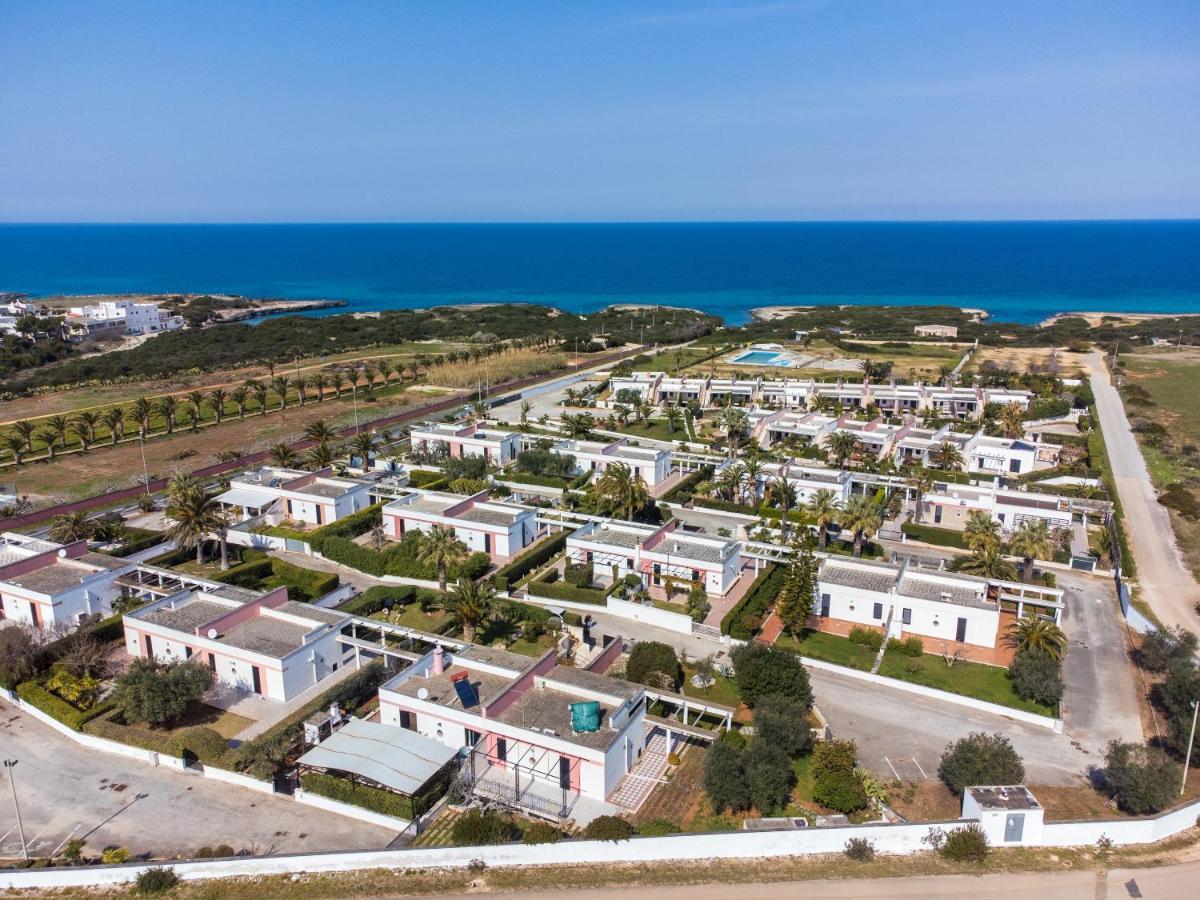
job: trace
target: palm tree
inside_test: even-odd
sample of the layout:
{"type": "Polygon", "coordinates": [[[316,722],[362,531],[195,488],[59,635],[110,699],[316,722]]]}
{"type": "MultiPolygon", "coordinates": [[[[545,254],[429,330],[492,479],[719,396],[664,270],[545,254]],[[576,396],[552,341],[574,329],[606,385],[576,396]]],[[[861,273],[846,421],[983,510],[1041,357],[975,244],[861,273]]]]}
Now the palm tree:
{"type": "Polygon", "coordinates": [[[1024,432],[1024,412],[1020,405],[1014,402],[1005,405],[1000,411],[997,420],[1003,435],[1008,438],[1020,438],[1024,432]]]}
{"type": "Polygon", "coordinates": [[[246,382],[246,385],[259,407],[259,415],[264,415],[266,414],[270,388],[267,384],[254,380],[246,382]]]}
{"type": "MultiPolygon", "coordinates": [[[[389,361],[385,359],[381,359],[377,362],[376,369],[382,380],[382,385],[386,388],[389,382],[391,376],[395,370],[389,361]]],[[[402,381],[402,372],[401,379],[402,381]]]]}
{"type": "Polygon", "coordinates": [[[963,535],[966,547],[974,552],[981,552],[988,549],[1000,550],[1002,543],[1001,527],[999,523],[991,518],[989,514],[981,510],[974,510],[968,516],[963,535]]]}
{"type": "Polygon", "coordinates": [[[139,397],[134,401],[128,417],[137,425],[140,438],[144,440],[149,431],[151,419],[154,413],[154,405],[146,397],[139,397]]]}
{"type": "Polygon", "coordinates": [[[1055,660],[1060,660],[1067,647],[1068,642],[1065,634],[1057,624],[1031,613],[1027,613],[1023,617],[1009,625],[1005,639],[1006,643],[1018,652],[1027,651],[1034,651],[1043,653],[1055,660]]]}
{"type": "Polygon", "coordinates": [[[39,431],[35,434],[36,439],[44,443],[47,451],[49,460],[52,462],[56,459],[58,436],[56,432],[48,428],[39,431]]]}
{"type": "Polygon", "coordinates": [[[827,449],[834,457],[839,468],[843,467],[846,461],[857,449],[858,441],[854,434],[849,432],[837,431],[830,435],[826,440],[827,449]]]}
{"type": "Polygon", "coordinates": [[[938,367],[939,377],[939,382],[944,385],[949,383],[952,379],[956,366],[951,363],[943,363],[938,367]]]}
{"type": "Polygon", "coordinates": [[[267,459],[270,464],[282,468],[293,468],[297,462],[297,453],[285,442],[279,442],[272,445],[267,452],[267,459]]]}
{"type": "Polygon", "coordinates": [[[336,448],[326,441],[321,441],[308,450],[306,457],[306,464],[312,469],[316,470],[323,469],[331,465],[335,459],[337,454],[336,448]]]}
{"type": "Polygon", "coordinates": [[[216,424],[220,425],[223,421],[225,413],[225,406],[229,396],[228,392],[221,388],[215,388],[210,393],[208,399],[209,404],[213,410],[216,424]]]}
{"type": "Polygon", "coordinates": [[[178,409],[178,401],[176,397],[169,395],[159,399],[155,405],[156,411],[164,420],[166,428],[166,433],[169,435],[173,433],[175,426],[178,409]]]}
{"type": "Polygon", "coordinates": [[[477,630],[491,615],[496,598],[495,589],[487,582],[476,582],[461,577],[447,599],[446,609],[454,621],[461,625],[463,640],[469,643],[475,642],[477,630]]]}
{"type": "Polygon", "coordinates": [[[65,415],[58,414],[48,417],[45,421],[46,429],[55,434],[59,443],[65,447],[66,443],[66,437],[70,430],[70,423],[65,415]]]}
{"type": "Polygon", "coordinates": [[[296,388],[301,408],[305,405],[307,400],[307,394],[309,383],[307,379],[302,376],[298,376],[293,381],[293,386],[296,388]]]}
{"type": "Polygon", "coordinates": [[[246,407],[249,399],[250,391],[247,386],[241,385],[233,389],[229,395],[230,400],[234,403],[237,409],[239,419],[245,419],[246,407]]]}
{"type": "Polygon", "coordinates": [[[796,501],[796,492],[786,477],[776,476],[767,483],[765,490],[765,498],[774,501],[781,511],[781,542],[786,543],[788,534],[789,522],[789,514],[796,501]]]}
{"type": "Polygon", "coordinates": [[[31,453],[33,449],[32,443],[36,428],[33,422],[26,420],[20,420],[13,423],[13,429],[24,441],[26,450],[31,453]]]}
{"type": "Polygon", "coordinates": [[[281,375],[274,377],[271,381],[271,388],[277,395],[280,399],[280,406],[282,410],[286,410],[288,401],[287,397],[291,384],[291,380],[287,376],[281,375]]]}
{"type": "Polygon", "coordinates": [[[864,539],[868,538],[876,532],[882,523],[882,517],[879,505],[871,498],[865,495],[859,495],[852,498],[847,505],[842,524],[853,532],[853,557],[861,557],[864,539]]]}
{"type": "Polygon", "coordinates": [[[201,391],[196,390],[189,393],[187,399],[188,405],[192,415],[192,430],[195,431],[195,424],[199,422],[202,417],[203,407],[207,401],[206,395],[201,391]]]}
{"type": "Polygon", "coordinates": [[[629,466],[623,463],[613,463],[608,466],[594,485],[593,490],[599,506],[610,515],[619,515],[627,520],[631,520],[636,512],[644,507],[650,496],[645,483],[640,474],[634,475],[629,466]]]}
{"type": "Polygon", "coordinates": [[[4,447],[11,452],[13,456],[15,465],[21,467],[23,460],[23,456],[25,452],[27,443],[25,439],[19,434],[11,433],[4,436],[4,447]]]}
{"type": "Polygon", "coordinates": [[[1011,553],[1023,557],[1022,580],[1029,583],[1034,573],[1033,563],[1035,558],[1049,559],[1053,553],[1053,547],[1045,520],[1028,518],[1022,521],[1009,538],[1009,548],[1011,553]]]}
{"type": "Polygon", "coordinates": [[[326,390],[329,384],[329,378],[322,370],[310,375],[308,380],[311,387],[315,391],[318,403],[324,402],[326,390]]]}
{"type": "Polygon", "coordinates": [[[630,407],[624,404],[618,403],[613,406],[613,413],[619,425],[623,427],[627,425],[631,411],[630,407]]]}
{"type": "Polygon", "coordinates": [[[419,561],[432,564],[436,567],[439,590],[446,592],[448,566],[463,562],[468,555],[468,548],[457,537],[452,529],[434,526],[432,530],[423,534],[416,555],[419,561]]]}
{"type": "Polygon", "coordinates": [[[828,526],[840,522],[842,512],[838,500],[833,492],[828,489],[820,489],[813,496],[812,500],[808,506],[808,511],[817,527],[818,533],[818,545],[820,550],[824,550],[827,544],[828,526]]]}
{"type": "Polygon", "coordinates": [[[568,435],[573,438],[586,439],[591,435],[595,424],[595,419],[587,412],[574,415],[561,415],[561,422],[568,435]]]}
{"type": "Polygon", "coordinates": [[[75,422],[80,424],[86,433],[88,444],[95,443],[96,439],[96,431],[99,424],[101,424],[101,418],[100,414],[92,410],[84,410],[77,414],[75,422]]]}
{"type": "Polygon", "coordinates": [[[924,500],[927,493],[934,487],[936,480],[934,474],[923,467],[909,477],[909,486],[915,491],[915,514],[914,519],[916,524],[920,524],[924,513],[924,500]]]}
{"type": "Polygon", "coordinates": [[[334,430],[324,419],[318,419],[308,424],[304,430],[304,435],[306,439],[312,440],[318,443],[327,442],[334,439],[336,435],[334,430]]]}
{"type": "Polygon", "coordinates": [[[227,568],[227,551],[222,524],[225,520],[223,511],[215,496],[197,487],[177,494],[171,493],[165,512],[169,525],[165,534],[181,548],[195,548],[197,564],[203,564],[203,543],[210,533],[217,531],[221,544],[222,568],[227,568]]]}
{"type": "Polygon", "coordinates": [[[716,417],[716,423],[726,434],[728,454],[731,459],[736,456],[737,449],[735,439],[747,428],[749,420],[744,410],[731,405],[723,407],[716,417]]]}
{"type": "Polygon", "coordinates": [[[1000,547],[984,544],[974,551],[971,556],[964,560],[959,567],[959,571],[975,576],[1000,580],[1011,580],[1016,577],[1016,572],[1013,566],[1004,556],[1000,547]]]}
{"type": "Polygon", "coordinates": [[[343,389],[346,384],[346,377],[341,369],[333,368],[330,374],[330,383],[335,391],[335,399],[341,399],[343,389]]]}
{"type": "Polygon", "coordinates": [[[357,434],[351,439],[348,445],[353,456],[357,456],[361,461],[361,468],[366,472],[370,467],[371,454],[377,449],[378,443],[376,436],[371,432],[365,431],[357,434]]]}
{"type": "Polygon", "coordinates": [[[683,420],[683,415],[677,406],[668,406],[664,412],[664,417],[667,421],[670,433],[674,433],[683,420]]]}
{"type": "Polygon", "coordinates": [[[749,505],[756,505],[759,500],[759,480],[763,470],[763,461],[758,455],[749,455],[742,462],[742,476],[744,497],[749,505]]]}
{"type": "Polygon", "coordinates": [[[123,437],[125,417],[125,412],[121,406],[115,406],[106,410],[102,415],[100,421],[109,430],[110,441],[112,446],[116,446],[120,438],[123,437]]]}
{"type": "Polygon", "coordinates": [[[48,535],[52,541],[65,544],[77,541],[90,539],[95,531],[95,523],[89,520],[86,514],[82,512],[73,513],[55,516],[52,520],[48,535]]]}
{"type": "Polygon", "coordinates": [[[89,451],[92,442],[91,436],[94,431],[94,425],[90,430],[87,423],[77,418],[69,423],[69,432],[79,440],[81,447],[81,452],[85,454],[89,451]]]}
{"type": "Polygon", "coordinates": [[[928,453],[931,464],[943,470],[961,469],[963,464],[963,457],[961,451],[957,445],[949,441],[944,441],[928,453]]]}
{"type": "Polygon", "coordinates": [[[529,429],[528,416],[529,413],[532,409],[532,403],[528,400],[522,400],[520,404],[520,411],[519,426],[522,431],[529,429]]]}
{"type": "Polygon", "coordinates": [[[167,487],[168,500],[179,498],[192,491],[196,491],[200,489],[200,483],[194,475],[188,472],[178,472],[170,478],[167,487]]]}

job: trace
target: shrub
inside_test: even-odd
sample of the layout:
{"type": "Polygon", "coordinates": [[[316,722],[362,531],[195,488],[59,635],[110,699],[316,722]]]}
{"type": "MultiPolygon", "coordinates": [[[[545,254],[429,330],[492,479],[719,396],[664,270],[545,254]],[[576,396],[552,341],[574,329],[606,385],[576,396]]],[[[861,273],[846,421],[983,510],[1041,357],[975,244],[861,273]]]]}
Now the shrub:
{"type": "Polygon", "coordinates": [[[874,629],[864,628],[856,626],[852,628],[848,638],[851,642],[869,648],[874,651],[878,651],[883,643],[884,637],[882,632],[874,629]]]}
{"type": "Polygon", "coordinates": [[[741,640],[750,640],[765,616],[767,609],[774,603],[782,588],[786,573],[785,567],[775,564],[769,564],[753,583],[743,598],[729,610],[722,620],[721,632],[741,640]]]}
{"type": "Polygon", "coordinates": [[[153,726],[168,723],[181,716],[189,703],[198,699],[211,684],[212,672],[206,667],[194,662],[173,662],[164,664],[152,659],[134,659],[124,675],[118,680],[113,696],[126,722],[144,722],[153,726]]]}
{"type": "Polygon", "coordinates": [[[988,734],[977,732],[968,735],[949,745],[942,756],[938,772],[940,779],[954,792],[960,794],[967,787],[973,785],[1013,785],[1023,782],[1025,774],[1023,764],[1008,738],[1000,734],[988,734]]]}
{"type": "Polygon", "coordinates": [[[635,828],[631,823],[624,819],[614,815],[604,815],[592,820],[583,831],[583,837],[587,839],[616,841],[627,840],[635,834],[635,828]]]}
{"type": "Polygon", "coordinates": [[[1137,662],[1147,670],[1153,672],[1165,672],[1177,659],[1189,660],[1196,656],[1197,650],[1197,636],[1180,625],[1174,629],[1161,629],[1152,631],[1143,637],[1142,644],[1136,653],[1137,662]]]}
{"type": "Polygon", "coordinates": [[[130,855],[128,849],[121,847],[110,847],[102,850],[101,862],[105,865],[119,865],[128,861],[130,855]]]}
{"type": "Polygon", "coordinates": [[[854,861],[859,862],[869,862],[873,860],[875,855],[875,849],[873,843],[866,838],[856,837],[848,840],[843,851],[845,856],[854,861]]]}
{"type": "Polygon", "coordinates": [[[645,836],[665,836],[678,833],[682,830],[672,822],[664,819],[656,819],[639,824],[636,829],[638,835],[645,836]]]}
{"type": "Polygon", "coordinates": [[[563,835],[559,829],[548,823],[538,821],[530,824],[524,830],[522,837],[523,843],[531,845],[536,844],[557,843],[562,839],[563,835]]]}
{"type": "Polygon", "coordinates": [[[560,552],[563,548],[570,532],[565,530],[553,536],[536,543],[533,548],[511,560],[506,564],[498,569],[495,575],[507,579],[508,583],[512,584],[526,576],[530,572],[543,565],[560,552]]]}
{"type": "Polygon", "coordinates": [[[1060,662],[1045,652],[1027,648],[1017,653],[1009,669],[1009,677],[1018,696],[1024,699],[1031,700],[1049,706],[1057,706],[1062,697],[1063,685],[1060,662]]]}
{"type": "Polygon", "coordinates": [[[175,887],[181,881],[172,867],[153,867],[145,870],[138,875],[135,881],[134,893],[141,895],[157,895],[165,893],[175,887]]]}
{"type": "Polygon", "coordinates": [[[410,797],[332,775],[308,771],[301,774],[300,779],[301,785],[306,791],[383,814],[410,820],[427,810],[434,795],[438,794],[443,784],[438,784],[425,795],[410,797]]]}
{"type": "Polygon", "coordinates": [[[818,803],[841,812],[852,812],[865,807],[869,801],[861,780],[855,770],[857,752],[856,743],[848,740],[832,740],[817,743],[813,749],[811,769],[814,782],[813,796],[818,803]]]}
{"type": "Polygon", "coordinates": [[[358,616],[367,617],[387,607],[389,602],[394,606],[406,606],[416,599],[416,587],[409,585],[372,587],[340,606],[339,611],[358,616]]]}
{"type": "Polygon", "coordinates": [[[768,695],[761,698],[754,709],[754,725],[757,738],[770,745],[779,747],[790,756],[797,756],[809,751],[813,745],[812,733],[806,720],[807,711],[801,703],[779,695],[768,695]]]}
{"type": "Polygon", "coordinates": [[[87,710],[81,710],[47,690],[36,681],[20,683],[16,688],[17,695],[24,701],[30,704],[76,731],[81,731],[86,723],[99,716],[114,709],[116,705],[114,701],[108,700],[95,705],[87,710]]]}
{"type": "MultiPolygon", "coordinates": [[[[1156,698],[1167,711],[1171,728],[1172,743],[1179,752],[1186,752],[1193,714],[1193,704],[1200,699],[1200,671],[1192,660],[1179,660],[1172,663],[1168,669],[1167,677],[1159,687],[1156,698]]],[[[1198,732],[1193,750],[1200,745],[1200,732],[1198,732]]]]}
{"type": "Polygon", "coordinates": [[[753,707],[758,699],[770,695],[779,695],[795,701],[807,711],[812,707],[813,697],[808,675],[798,657],[794,654],[755,642],[738,647],[732,654],[736,679],[742,698],[748,706],[753,707]]]}
{"type": "Polygon", "coordinates": [[[1145,815],[1158,812],[1176,799],[1181,768],[1159,749],[1130,742],[1113,741],[1107,746],[1103,776],[1110,794],[1122,810],[1133,815],[1145,815]]]}
{"type": "Polygon", "coordinates": [[[765,815],[770,813],[787,803],[794,777],[788,755],[784,750],[765,741],[756,739],[744,754],[743,763],[750,804],[765,815]]]}
{"type": "Polygon", "coordinates": [[[737,730],[730,729],[721,731],[720,738],[721,742],[740,750],[744,748],[747,742],[745,737],[737,730]]]}
{"type": "Polygon", "coordinates": [[[663,642],[651,641],[643,641],[635,644],[629,656],[626,666],[626,678],[636,683],[673,691],[678,690],[683,678],[683,670],[673,647],[663,642]]]}
{"type": "Polygon", "coordinates": [[[187,728],[177,736],[174,741],[177,755],[182,758],[190,758],[198,760],[202,763],[219,766],[225,764],[230,754],[227,740],[212,728],[201,726],[187,728]]]}
{"type": "Polygon", "coordinates": [[[981,862],[988,856],[989,844],[986,834],[978,824],[972,823],[963,827],[953,829],[946,834],[938,851],[943,858],[960,862],[981,862]]]}
{"type": "Polygon", "coordinates": [[[748,784],[742,762],[742,751],[723,740],[713,744],[706,757],[703,780],[705,790],[715,811],[719,813],[727,809],[738,811],[747,809],[750,805],[748,784]]]}
{"type": "Polygon", "coordinates": [[[496,812],[487,812],[476,810],[469,810],[454,821],[452,828],[452,839],[455,845],[470,846],[502,844],[509,843],[516,839],[518,830],[509,818],[496,812]]]}

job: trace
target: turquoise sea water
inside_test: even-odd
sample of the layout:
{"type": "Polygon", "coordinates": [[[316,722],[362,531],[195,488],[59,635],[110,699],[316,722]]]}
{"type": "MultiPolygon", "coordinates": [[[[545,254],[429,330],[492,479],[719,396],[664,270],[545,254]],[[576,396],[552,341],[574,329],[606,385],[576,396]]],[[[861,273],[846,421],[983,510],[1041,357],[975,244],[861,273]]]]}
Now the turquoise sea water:
{"type": "Polygon", "coordinates": [[[0,289],[37,295],[149,292],[217,292],[269,297],[341,299],[358,311],[486,301],[530,301],[582,312],[622,301],[698,307],[740,324],[754,307],[797,304],[943,304],[983,308],[999,319],[1032,323],[1062,311],[1200,312],[1200,221],[1174,222],[982,223],[780,223],[459,225],[0,225],[0,289]]]}

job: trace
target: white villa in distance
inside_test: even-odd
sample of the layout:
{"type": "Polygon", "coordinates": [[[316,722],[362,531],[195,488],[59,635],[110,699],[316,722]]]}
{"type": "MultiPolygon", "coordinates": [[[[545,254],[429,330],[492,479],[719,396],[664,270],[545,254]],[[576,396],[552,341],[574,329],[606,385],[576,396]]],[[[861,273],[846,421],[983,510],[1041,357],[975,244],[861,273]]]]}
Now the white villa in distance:
{"type": "Polygon", "coordinates": [[[485,490],[470,496],[434,491],[412,489],[383,507],[382,512],[385,534],[398,541],[411,531],[431,531],[435,526],[450,529],[471,551],[486,552],[497,563],[515,555],[534,540],[538,533],[536,510],[531,507],[489,499],[489,492],[485,490]]]}
{"type": "Polygon", "coordinates": [[[237,512],[239,521],[265,516],[273,524],[288,520],[318,527],[341,519],[371,505],[371,481],[333,476],[328,468],[315,472],[265,466],[231,478],[229,489],[217,497],[219,503],[237,512]]]}
{"type": "Polygon", "coordinates": [[[184,322],[182,316],[166,314],[156,303],[126,300],[103,301],[95,305],[71,307],[66,320],[72,331],[84,336],[103,331],[114,331],[124,335],[142,335],[177,330],[183,328],[184,322]]]}
{"type": "Polygon", "coordinates": [[[87,541],[83,540],[64,545],[16,533],[4,533],[0,538],[0,620],[29,624],[41,630],[76,627],[85,616],[107,616],[121,591],[115,580],[136,567],[136,563],[89,551],[87,541]]]}
{"type": "Polygon", "coordinates": [[[477,424],[425,422],[411,428],[410,437],[412,450],[419,452],[433,452],[444,451],[451,458],[483,456],[490,465],[503,466],[516,459],[521,443],[521,434],[477,424]]]}
{"type": "Polygon", "coordinates": [[[355,654],[339,641],[342,626],[351,619],[347,614],[289,600],[285,585],[264,594],[224,584],[193,581],[190,585],[129,612],[123,618],[127,653],[133,657],[178,661],[196,658],[213,671],[217,685],[282,703],[290,700],[348,663],[353,664],[355,654]]]}
{"type": "Polygon", "coordinates": [[[610,464],[619,463],[626,465],[636,477],[640,475],[650,489],[667,479],[671,472],[671,451],[667,449],[655,449],[629,446],[628,437],[609,443],[583,440],[563,439],[555,441],[548,450],[556,454],[573,456],[576,464],[574,474],[580,474],[589,470],[601,475],[610,464]]]}

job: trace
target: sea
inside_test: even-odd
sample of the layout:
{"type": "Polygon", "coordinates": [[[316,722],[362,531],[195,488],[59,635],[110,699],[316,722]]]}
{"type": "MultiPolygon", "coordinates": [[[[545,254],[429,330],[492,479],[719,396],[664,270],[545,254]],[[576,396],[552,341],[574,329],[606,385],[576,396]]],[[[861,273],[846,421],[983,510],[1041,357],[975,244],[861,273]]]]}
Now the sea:
{"type": "Polygon", "coordinates": [[[142,293],[221,293],[270,298],[343,300],[353,312],[464,303],[524,301],[585,313],[615,303],[667,304],[704,310],[737,325],[747,321],[753,308],[780,305],[944,304],[985,310],[996,320],[1032,323],[1069,310],[1200,314],[1200,221],[867,223],[466,224],[128,225],[0,225],[0,289],[37,296],[142,293]]]}

